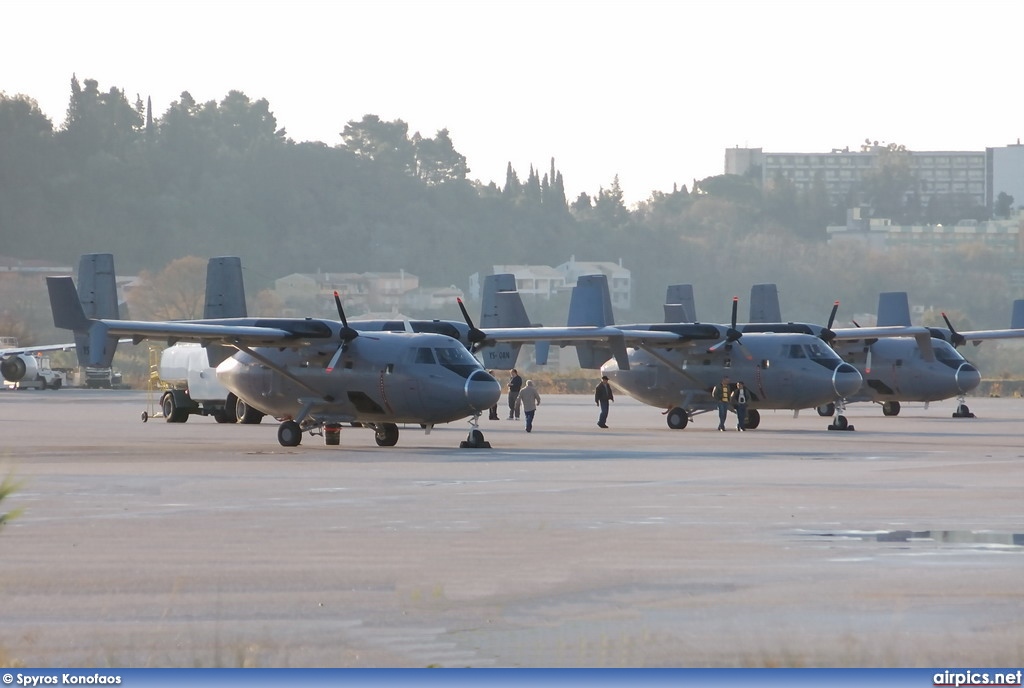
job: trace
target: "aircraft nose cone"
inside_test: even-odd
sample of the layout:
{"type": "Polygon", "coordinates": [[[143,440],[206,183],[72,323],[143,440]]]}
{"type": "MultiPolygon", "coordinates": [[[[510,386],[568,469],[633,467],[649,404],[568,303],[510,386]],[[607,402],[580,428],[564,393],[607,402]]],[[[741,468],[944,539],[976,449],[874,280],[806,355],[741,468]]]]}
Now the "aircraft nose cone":
{"type": "Polygon", "coordinates": [[[979,385],[981,380],[981,376],[979,370],[974,366],[965,362],[959,368],[956,373],[956,382],[961,393],[965,393],[971,391],[979,385]]]}
{"type": "Polygon", "coordinates": [[[479,370],[472,373],[466,383],[465,391],[468,404],[474,411],[483,412],[496,404],[501,396],[501,386],[494,377],[483,370],[479,370]]]}
{"type": "Polygon", "coordinates": [[[833,375],[833,387],[838,397],[843,398],[851,396],[859,390],[863,381],[862,377],[858,370],[853,366],[847,363],[843,363],[835,368],[833,375]]]}

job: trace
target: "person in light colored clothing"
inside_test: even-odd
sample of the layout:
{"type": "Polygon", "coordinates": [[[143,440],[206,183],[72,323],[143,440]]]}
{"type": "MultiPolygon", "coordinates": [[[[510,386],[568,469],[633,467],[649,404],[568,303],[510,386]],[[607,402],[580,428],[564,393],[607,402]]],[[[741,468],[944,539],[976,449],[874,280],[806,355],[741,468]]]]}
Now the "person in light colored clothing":
{"type": "Polygon", "coordinates": [[[525,418],[526,426],[525,428],[526,432],[532,432],[534,416],[537,408],[541,402],[541,398],[534,384],[533,380],[527,380],[525,387],[522,388],[518,396],[518,400],[521,404],[525,418]]]}

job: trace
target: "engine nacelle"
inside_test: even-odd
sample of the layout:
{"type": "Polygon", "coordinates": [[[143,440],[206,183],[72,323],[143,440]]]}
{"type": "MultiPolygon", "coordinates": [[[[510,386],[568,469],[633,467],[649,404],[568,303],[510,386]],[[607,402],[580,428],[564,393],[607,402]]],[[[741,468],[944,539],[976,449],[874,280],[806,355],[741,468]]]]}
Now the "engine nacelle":
{"type": "Polygon", "coordinates": [[[39,369],[34,358],[30,356],[23,356],[19,354],[13,354],[0,360],[0,374],[7,382],[18,382],[24,379],[30,367],[34,370],[39,369]]]}

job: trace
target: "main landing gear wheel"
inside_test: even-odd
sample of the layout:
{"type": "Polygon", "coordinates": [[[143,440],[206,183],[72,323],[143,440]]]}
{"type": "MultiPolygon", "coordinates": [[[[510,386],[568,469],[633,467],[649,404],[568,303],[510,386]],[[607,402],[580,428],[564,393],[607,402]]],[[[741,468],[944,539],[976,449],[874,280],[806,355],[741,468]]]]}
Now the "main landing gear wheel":
{"type": "Polygon", "coordinates": [[[259,424],[262,420],[265,414],[250,406],[232,393],[227,396],[226,407],[233,416],[236,422],[244,424],[259,424]]]}
{"type": "Polygon", "coordinates": [[[685,429],[689,421],[689,415],[685,410],[679,407],[671,408],[666,416],[667,425],[672,429],[685,429]]]}
{"type": "Polygon", "coordinates": [[[832,417],[835,413],[835,405],[833,402],[829,402],[829,403],[821,405],[817,407],[817,412],[819,416],[826,417],[832,417]]]}
{"type": "Polygon", "coordinates": [[[287,447],[293,447],[298,446],[301,442],[302,436],[302,432],[298,423],[292,420],[281,422],[278,431],[278,440],[281,445],[287,447]]]}
{"type": "Polygon", "coordinates": [[[490,443],[484,440],[484,436],[481,430],[473,428],[475,429],[470,430],[467,440],[460,442],[460,448],[491,448],[490,443]]]}
{"type": "Polygon", "coordinates": [[[957,418],[974,418],[975,414],[970,411],[969,407],[965,404],[961,403],[957,407],[955,411],[952,415],[952,417],[957,418]]]}
{"type": "Polygon", "coordinates": [[[749,430],[755,429],[759,426],[760,420],[760,413],[755,409],[748,409],[745,419],[745,428],[749,430]]]}
{"type": "Polygon", "coordinates": [[[897,416],[900,412],[901,406],[899,401],[887,401],[882,403],[882,411],[884,416],[897,416]]]}
{"type": "Polygon", "coordinates": [[[848,431],[852,431],[855,429],[853,425],[849,424],[847,418],[843,415],[837,415],[834,420],[833,423],[827,426],[828,430],[848,431]]]}
{"type": "Polygon", "coordinates": [[[385,447],[395,446],[399,438],[399,430],[396,424],[390,423],[385,423],[375,427],[375,440],[378,446],[385,447]]]}

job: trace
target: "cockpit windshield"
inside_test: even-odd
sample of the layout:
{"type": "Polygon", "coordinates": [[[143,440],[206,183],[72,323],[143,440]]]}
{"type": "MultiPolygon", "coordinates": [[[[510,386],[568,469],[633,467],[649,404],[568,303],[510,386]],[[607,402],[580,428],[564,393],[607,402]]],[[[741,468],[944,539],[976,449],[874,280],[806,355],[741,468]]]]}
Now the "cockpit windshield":
{"type": "Polygon", "coordinates": [[[962,355],[958,352],[947,342],[932,338],[932,344],[936,360],[953,369],[958,369],[962,364],[966,362],[962,355]]]}
{"type": "Polygon", "coordinates": [[[811,342],[812,343],[788,344],[783,344],[781,353],[783,358],[794,359],[808,359],[829,369],[835,369],[843,360],[829,347],[823,343],[811,342]]]}
{"type": "Polygon", "coordinates": [[[481,369],[479,362],[474,358],[464,346],[459,345],[450,347],[440,347],[433,349],[439,364],[463,377],[467,378],[475,371],[481,369]]]}

